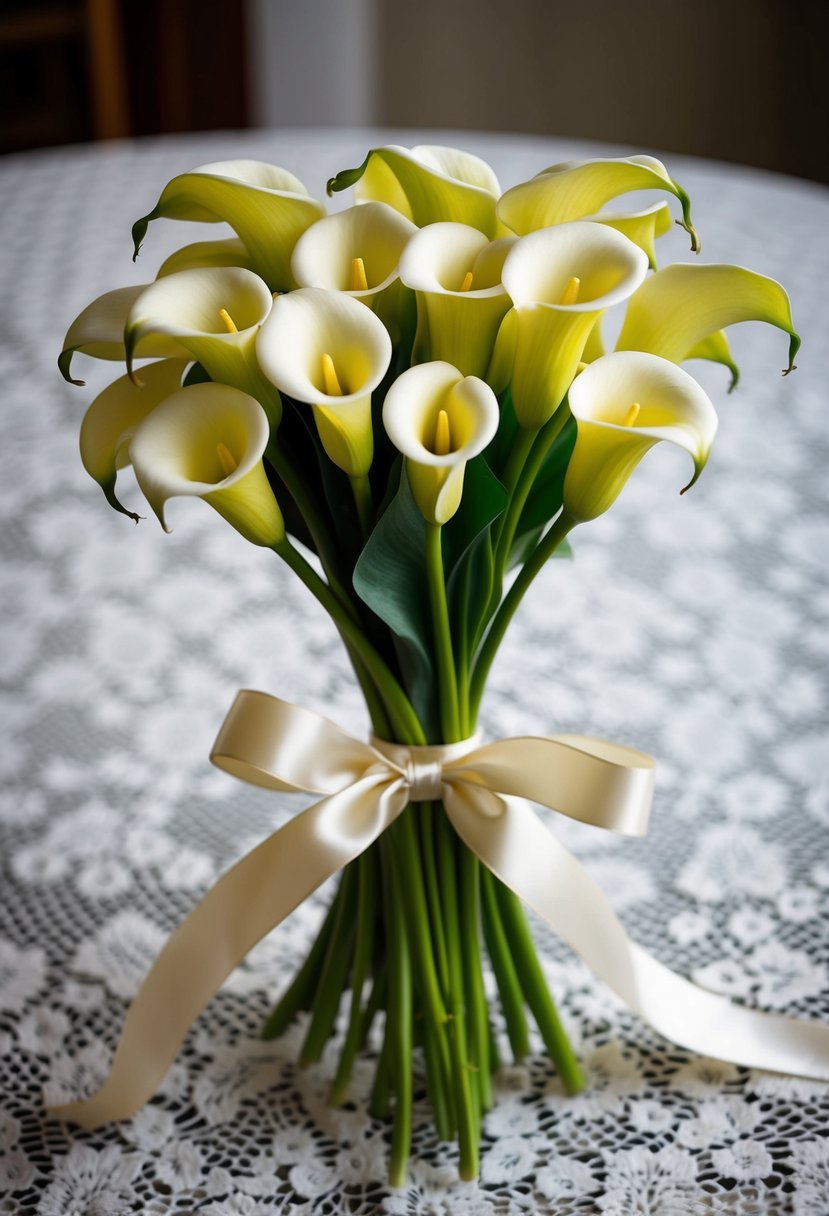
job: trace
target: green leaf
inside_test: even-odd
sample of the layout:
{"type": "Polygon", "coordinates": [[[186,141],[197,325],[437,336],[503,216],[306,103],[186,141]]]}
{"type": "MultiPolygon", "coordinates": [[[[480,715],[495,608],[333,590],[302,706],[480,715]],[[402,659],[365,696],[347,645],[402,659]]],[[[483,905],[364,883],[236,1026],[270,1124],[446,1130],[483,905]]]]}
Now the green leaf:
{"type": "Polygon", "coordinates": [[[462,500],[456,515],[444,526],[443,533],[444,568],[447,582],[450,589],[459,566],[466,554],[506,507],[507,495],[504,487],[490,469],[482,453],[470,461],[465,470],[462,500]]]}
{"type": "Polygon", "coordinates": [[[389,627],[395,640],[408,692],[416,711],[424,724],[433,722],[435,717],[435,684],[432,655],[432,636],[425,559],[425,523],[414,501],[405,473],[401,472],[398,490],[372,532],[355,566],[353,578],[354,589],[366,605],[389,627]]]}

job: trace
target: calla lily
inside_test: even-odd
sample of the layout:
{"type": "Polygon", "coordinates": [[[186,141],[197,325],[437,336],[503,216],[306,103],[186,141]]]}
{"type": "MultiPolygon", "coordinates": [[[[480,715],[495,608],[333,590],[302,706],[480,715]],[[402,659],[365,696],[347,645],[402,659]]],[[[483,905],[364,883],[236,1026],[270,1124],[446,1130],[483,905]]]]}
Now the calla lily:
{"type": "Polygon", "coordinates": [[[641,285],[629,302],[616,349],[648,351],[678,363],[692,356],[695,349],[723,328],[742,321],[757,320],[772,324],[790,335],[789,363],[783,374],[793,371],[793,361],[801,341],[793,326],[789,296],[777,281],[737,266],[721,265],[694,265],[678,263],[665,268],[641,285]]]}
{"type": "Polygon", "coordinates": [[[430,524],[443,525],[454,515],[460,505],[466,463],[490,443],[498,427],[499,413],[497,400],[491,388],[482,380],[473,376],[464,377],[458,369],[443,361],[422,364],[405,371],[388,390],[383,409],[383,421],[391,441],[406,458],[407,477],[418,508],[430,524]]]}
{"type": "Polygon", "coordinates": [[[292,274],[299,285],[345,292],[372,308],[390,331],[399,330],[402,292],[398,271],[401,254],[411,236],[418,231],[416,226],[393,208],[382,202],[367,202],[323,218],[306,230],[296,244],[291,261],[292,274]]]}
{"type": "Polygon", "coordinates": [[[206,383],[184,387],[157,406],[137,428],[129,448],[137,482],[166,532],[170,530],[165,519],[165,503],[174,496],[199,496],[216,509],[233,527],[254,544],[272,547],[286,538],[283,520],[261,460],[271,433],[267,416],[255,398],[222,384],[206,383]]]}
{"type": "Polygon", "coordinates": [[[498,217],[512,232],[523,235],[542,228],[592,216],[614,198],[632,191],[655,189],[668,191],[679,200],[682,210],[682,225],[690,235],[692,251],[699,252],[699,241],[690,217],[690,201],[684,190],[672,179],[663,163],[651,156],[643,155],[624,158],[604,158],[565,162],[549,167],[527,182],[518,185],[502,194],[497,207],[498,217]]]}
{"type": "Polygon", "coordinates": [[[241,267],[253,270],[252,260],[243,242],[237,238],[190,243],[178,249],[163,262],[157,273],[158,279],[180,271],[199,268],[222,267],[241,267]]]}
{"type": "Polygon", "coordinates": [[[387,203],[420,227],[440,221],[456,221],[473,226],[491,238],[499,234],[495,207],[500,191],[499,183],[490,167],[480,158],[459,150],[442,146],[422,145],[411,148],[391,145],[370,150],[362,166],[342,171],[327,182],[328,195],[355,185],[355,195],[360,201],[373,200],[387,203]]]}
{"type": "MultiPolygon", "coordinates": [[[[63,376],[70,383],[81,386],[86,382],[71,377],[71,363],[74,355],[79,352],[99,359],[115,361],[125,359],[124,328],[131,309],[148,285],[138,285],[117,289],[103,294],[86,307],[71,324],[64,339],[63,349],[58,359],[58,365],[63,376]]],[[[134,357],[175,357],[187,353],[181,345],[166,334],[154,333],[145,335],[136,345],[134,357]]]]}
{"type": "Polygon", "coordinates": [[[515,307],[502,324],[493,358],[493,382],[498,389],[511,363],[511,392],[516,415],[523,428],[538,428],[550,418],[563,399],[580,363],[588,336],[604,310],[628,297],[642,282],[648,270],[648,256],[622,234],[604,225],[580,221],[540,230],[518,240],[506,257],[501,278],[515,307]]]}
{"type": "Polygon", "coordinates": [[[719,423],[713,405],[696,381],[676,364],[653,355],[636,352],[616,352],[596,360],[575,379],[569,391],[569,407],[577,422],[577,439],[566,471],[563,489],[563,510],[575,521],[591,520],[606,511],[618,496],[632,472],[647,451],[662,439],[688,450],[694,461],[694,476],[684,490],[695,482],[706,462],[719,423]]]}
{"type": "Polygon", "coordinates": [[[512,304],[501,282],[504,260],[516,239],[502,239],[491,243],[478,229],[459,223],[443,222],[430,225],[417,232],[407,245],[400,263],[400,280],[417,293],[418,327],[414,356],[416,361],[441,360],[451,363],[465,375],[483,376],[486,372],[500,323],[512,304]]]}
{"type": "Polygon", "coordinates": [[[251,160],[238,160],[207,164],[172,179],[164,189],[154,209],[134,224],[132,230],[136,257],[150,222],[156,218],[229,223],[246,246],[253,268],[273,290],[287,290],[294,286],[290,271],[290,257],[296,241],[302,232],[326,212],[323,204],[309,196],[304,186],[294,175],[279,167],[251,160]]]}
{"type": "Polygon", "coordinates": [[[98,482],[111,506],[137,521],[139,516],[125,509],[115,495],[116,472],[130,463],[129,445],[136,428],[160,403],[180,388],[187,361],[172,359],[151,364],[142,368],[142,387],[138,387],[128,375],[122,376],[96,397],[86,412],[80,429],[80,453],[85,470],[98,482]]]}
{"type": "Polygon", "coordinates": [[[671,230],[673,222],[669,206],[663,201],[638,212],[622,213],[601,212],[585,218],[614,228],[623,234],[647,254],[651,270],[656,268],[655,240],[671,230]]]}
{"type": "Polygon", "coordinates": [[[128,372],[132,373],[133,355],[150,335],[162,335],[173,339],[201,363],[212,379],[251,393],[263,402],[275,426],[281,416],[281,403],[271,384],[262,374],[256,361],[255,342],[259,327],[272,310],[272,295],[263,280],[249,270],[229,267],[187,269],[167,276],[146,287],[130,308],[124,331],[128,372]]]}
{"type": "Polygon", "coordinates": [[[314,288],[303,288],[277,298],[267,320],[262,327],[256,343],[257,358],[264,373],[280,391],[312,406],[321,442],[332,461],[354,479],[367,475],[374,454],[371,418],[371,394],[382,379],[390,363],[392,347],[388,332],[371,310],[346,294],[314,288]]]}

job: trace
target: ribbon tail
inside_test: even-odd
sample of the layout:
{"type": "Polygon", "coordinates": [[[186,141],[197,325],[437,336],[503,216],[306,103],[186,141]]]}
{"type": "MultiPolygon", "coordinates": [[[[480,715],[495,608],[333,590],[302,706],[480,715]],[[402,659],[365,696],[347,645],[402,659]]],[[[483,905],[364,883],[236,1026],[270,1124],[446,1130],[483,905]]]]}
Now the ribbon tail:
{"type": "Polygon", "coordinates": [[[502,797],[483,788],[460,783],[444,788],[444,802],[449,819],[465,843],[487,867],[545,921],[629,1007],[666,1038],[697,1053],[740,1065],[829,1081],[829,1025],[744,1008],[675,974],[629,938],[603,893],[585,869],[547,829],[526,802],[502,797]]]}
{"type": "Polygon", "coordinates": [[[144,980],[127,1013],[110,1073],[99,1093],[84,1100],[50,1108],[51,1115],[92,1130],[105,1123],[130,1117],[153,1095],[173,1061],[191,1025],[247,952],[327,879],[365,850],[400,812],[406,800],[386,777],[370,776],[318,802],[289,821],[227,871],[171,935],[144,980]]]}

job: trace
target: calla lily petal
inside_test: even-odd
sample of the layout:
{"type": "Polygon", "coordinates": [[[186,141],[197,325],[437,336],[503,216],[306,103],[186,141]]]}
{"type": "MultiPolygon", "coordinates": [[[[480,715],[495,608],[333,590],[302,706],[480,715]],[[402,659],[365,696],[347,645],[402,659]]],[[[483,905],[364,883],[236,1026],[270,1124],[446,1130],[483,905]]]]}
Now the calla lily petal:
{"type": "MultiPolygon", "coordinates": [[[[629,297],[644,279],[649,265],[645,253],[615,229],[591,222],[578,221],[536,231],[518,240],[504,262],[502,281],[515,306],[515,321],[499,335],[499,343],[514,343],[511,390],[518,423],[527,428],[539,428],[557,410],[577,370],[589,334],[605,309],[629,297]]],[[[508,356],[498,351],[494,360],[500,371],[508,356]]]]}
{"type": "Polygon", "coordinates": [[[238,238],[190,243],[174,252],[163,262],[157,274],[158,279],[180,271],[198,268],[223,267],[241,267],[252,270],[252,260],[243,242],[238,238]]]}
{"type": "Polygon", "coordinates": [[[475,227],[491,238],[499,234],[495,206],[500,190],[497,179],[488,165],[479,158],[456,149],[423,144],[409,149],[395,145],[371,149],[361,166],[341,172],[327,182],[328,195],[355,185],[358,199],[386,202],[420,227],[440,221],[456,221],[475,227]]]}
{"type": "Polygon", "coordinates": [[[127,375],[121,377],[97,396],[86,411],[80,430],[80,453],[85,470],[99,483],[111,506],[137,521],[139,517],[122,506],[115,494],[116,472],[130,463],[129,444],[136,428],[161,402],[180,388],[187,360],[170,359],[142,367],[142,387],[138,387],[127,375]]]}
{"type": "Polygon", "coordinates": [[[661,202],[638,212],[622,213],[601,212],[584,218],[612,227],[621,232],[646,253],[651,270],[657,268],[656,261],[655,240],[669,232],[673,224],[670,208],[667,203],[661,202]]]}
{"type": "Polygon", "coordinates": [[[158,218],[229,223],[248,250],[253,269],[275,290],[288,290],[294,285],[290,272],[290,257],[299,234],[326,212],[323,204],[309,196],[302,183],[294,175],[279,167],[251,160],[239,160],[207,164],[172,179],[164,189],[154,209],[132,226],[136,257],[151,221],[158,218]]]}
{"type": "MultiPolygon", "coordinates": [[[[124,327],[132,306],[149,285],[136,285],[110,291],[97,298],[85,308],[71,324],[64,339],[63,349],[58,359],[58,365],[63,376],[70,383],[82,386],[85,381],[71,378],[71,364],[74,354],[78,352],[100,359],[116,361],[125,359],[124,327]]],[[[185,349],[168,336],[161,334],[148,335],[136,344],[135,357],[153,356],[170,357],[186,355],[185,349]]]]}
{"type": "Polygon", "coordinates": [[[577,522],[595,518],[611,506],[645,453],[662,439],[688,450],[694,460],[695,474],[684,490],[695,482],[707,460],[719,421],[709,397],[689,374],[675,364],[657,356],[635,352],[617,352],[595,360],[574,380],[569,393],[570,410],[577,421],[577,439],[564,477],[563,508],[577,522]]]}
{"type": "Polygon", "coordinates": [[[404,372],[389,389],[383,408],[383,421],[391,441],[406,458],[407,473],[414,498],[425,519],[432,524],[443,525],[454,515],[460,505],[466,463],[490,443],[498,428],[499,414],[497,400],[491,388],[482,380],[473,376],[464,377],[458,369],[443,361],[420,364],[404,372]]]}
{"type": "Polygon", "coordinates": [[[499,219],[511,230],[521,235],[546,227],[595,215],[606,203],[622,194],[637,190],[658,189],[668,191],[680,201],[683,217],[681,224],[690,235],[692,251],[699,252],[699,241],[690,217],[690,200],[679,184],[672,179],[663,163],[651,156],[642,155],[623,158],[602,158],[565,162],[549,167],[528,182],[522,183],[505,192],[499,201],[497,211],[499,219]]]}
{"type": "Polygon", "coordinates": [[[738,365],[734,362],[727,336],[723,331],[719,330],[697,343],[688,353],[683,361],[697,358],[721,364],[731,372],[731,380],[727,390],[730,394],[736,387],[739,381],[740,373],[738,365]]]}
{"type": "Polygon", "coordinates": [[[772,324],[790,335],[789,363],[783,374],[792,371],[800,339],[793,326],[789,296],[777,281],[739,266],[721,265],[695,265],[678,263],[661,270],[639,288],[629,302],[617,349],[647,351],[677,362],[683,361],[698,344],[723,328],[742,321],[757,320],[772,324]]]}
{"type": "Polygon", "coordinates": [[[368,473],[374,452],[371,419],[371,394],[385,374],[391,360],[392,344],[387,330],[370,309],[348,295],[316,288],[303,288],[277,298],[256,342],[257,357],[263,372],[280,391],[312,406],[322,445],[334,463],[352,477],[360,477],[368,473]],[[325,377],[325,357],[330,361],[339,392],[332,391],[325,377]]]}
{"type": "Polygon", "coordinates": [[[285,538],[284,522],[261,460],[271,433],[267,416],[257,401],[248,394],[221,384],[205,383],[182,388],[157,406],[137,428],[129,448],[137,482],[166,532],[165,503],[173,496],[194,496],[204,498],[238,531],[254,544],[271,547],[285,538]]]}
{"type": "Polygon", "coordinates": [[[489,364],[498,330],[511,302],[501,281],[504,261],[516,238],[509,238],[491,242],[476,228],[453,222],[441,222],[424,227],[411,238],[401,258],[400,273],[401,281],[416,292],[418,309],[418,331],[414,355],[416,361],[439,360],[452,364],[464,375],[484,376],[489,364]]]}
{"type": "Polygon", "coordinates": [[[271,311],[273,298],[264,281],[251,271],[242,268],[217,267],[185,270],[167,276],[150,285],[138,296],[129,312],[124,330],[128,371],[132,372],[133,354],[149,335],[164,335],[174,339],[202,365],[212,379],[252,393],[265,405],[275,426],[281,415],[281,404],[270,383],[263,377],[256,360],[255,341],[259,327],[271,311]]]}

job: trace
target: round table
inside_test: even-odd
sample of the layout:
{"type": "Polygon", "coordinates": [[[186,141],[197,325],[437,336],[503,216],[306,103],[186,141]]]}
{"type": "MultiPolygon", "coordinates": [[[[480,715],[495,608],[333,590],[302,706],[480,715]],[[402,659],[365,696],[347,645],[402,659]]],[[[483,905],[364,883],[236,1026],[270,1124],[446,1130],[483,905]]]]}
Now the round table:
{"type": "MultiPolygon", "coordinates": [[[[365,1115],[370,1060],[359,1063],[350,1103],[336,1111],[325,1104],[334,1051],[305,1071],[295,1063],[302,1023],[272,1044],[256,1037],[262,1018],[310,941],[330,892],[322,889],[248,957],[199,1020],[158,1096],[130,1120],[89,1134],[46,1118],[44,1106],[90,1093],[105,1075],[127,1003],[165,937],[220,872],[297,809],[298,799],[249,789],[209,767],[208,748],[237,687],[256,687],[319,710],[360,734],[367,723],[332,626],[294,579],[197,502],[174,502],[169,537],[150,518],[136,527],[110,511],[78,462],[77,430],[86,405],[115,369],[83,359],[86,390],[63,384],[54,365],[68,321],[98,293],[151,279],[164,256],[193,235],[186,224],[156,223],[133,266],[129,228],[174,174],[205,162],[245,156],[287,166],[320,198],[327,178],[381,143],[447,142],[485,156],[506,187],[557,161],[607,151],[560,141],[464,133],[293,130],[190,136],[24,154],[0,162],[0,363],[3,393],[2,669],[0,1011],[0,1213],[105,1216],[127,1213],[476,1213],[748,1214],[829,1212],[829,1086],[699,1058],[668,1043],[621,1006],[570,951],[535,923],[549,980],[589,1075],[587,1092],[567,1098],[540,1051],[498,1076],[498,1102],[485,1121],[480,1184],[457,1184],[454,1148],[436,1141],[426,1109],[418,1106],[409,1186],[396,1192],[384,1184],[388,1128],[365,1115]]],[[[720,410],[721,426],[708,469],[689,495],[677,496],[687,471],[680,452],[652,452],[610,513],[574,536],[575,562],[553,562],[524,604],[494,669],[482,719],[487,737],[554,731],[593,733],[651,752],[659,764],[651,834],[638,842],[545,816],[601,885],[630,933],[674,970],[754,1006],[816,1018],[829,1014],[829,770],[827,436],[828,194],[819,186],[725,165],[666,156],[670,171],[691,193],[705,261],[740,263],[784,281],[804,343],[796,374],[784,380],[786,337],[758,323],[731,331],[743,381],[730,397],[724,368],[691,364],[720,410]]],[[[662,262],[691,259],[679,228],[663,240],[662,262]]]]}

